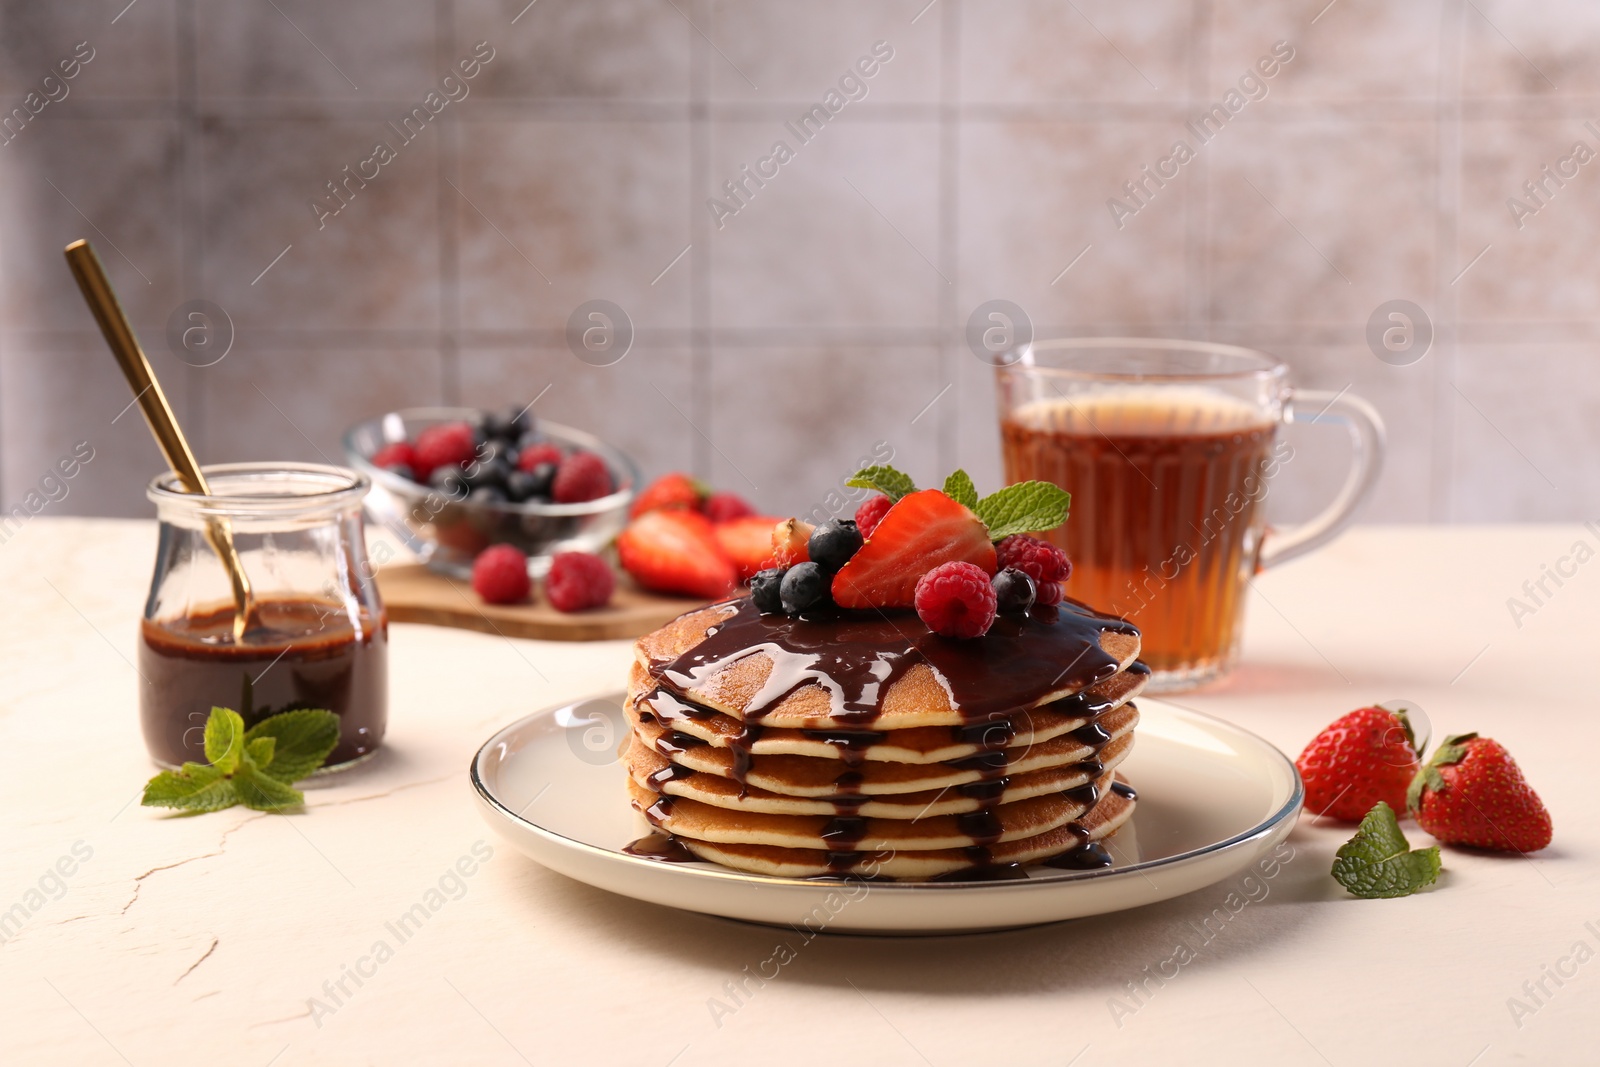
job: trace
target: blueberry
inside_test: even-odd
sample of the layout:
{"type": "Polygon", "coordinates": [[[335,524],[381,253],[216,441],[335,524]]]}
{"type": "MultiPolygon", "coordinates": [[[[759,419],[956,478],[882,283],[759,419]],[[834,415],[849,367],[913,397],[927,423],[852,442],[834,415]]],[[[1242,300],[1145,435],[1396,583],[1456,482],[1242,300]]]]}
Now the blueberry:
{"type": "Polygon", "coordinates": [[[783,576],[779,585],[781,608],[788,614],[799,614],[825,604],[829,597],[829,584],[827,576],[817,562],[808,561],[793,566],[783,576]]]}
{"type": "Polygon", "coordinates": [[[997,611],[1002,614],[1020,614],[1027,611],[1034,603],[1036,596],[1036,588],[1032,577],[1019,569],[1007,567],[999,571],[992,580],[997,599],[997,611]]]}
{"type": "Polygon", "coordinates": [[[436,468],[430,475],[428,483],[431,487],[444,493],[454,500],[464,499],[468,491],[465,476],[460,468],[447,465],[436,468]]]}
{"type": "Polygon", "coordinates": [[[546,462],[537,464],[528,472],[533,480],[529,499],[535,499],[550,500],[552,487],[557,467],[552,463],[546,462]]]}
{"type": "Polygon", "coordinates": [[[510,442],[502,438],[491,438],[478,447],[475,454],[476,459],[480,464],[496,460],[503,460],[509,465],[514,465],[515,450],[510,442]]]}
{"type": "Polygon", "coordinates": [[[518,425],[517,416],[521,408],[513,408],[503,413],[485,412],[478,417],[477,426],[485,437],[492,440],[501,440],[508,443],[513,442],[520,436],[524,428],[518,425]]]}
{"type": "Polygon", "coordinates": [[[862,546],[863,538],[854,519],[831,519],[816,526],[808,540],[808,556],[825,572],[830,574],[840,569],[862,546]]]}
{"type": "Polygon", "coordinates": [[[534,491],[537,487],[537,481],[531,473],[515,470],[507,474],[504,487],[507,499],[513,503],[521,503],[530,499],[535,495],[534,491]]]}
{"type": "Polygon", "coordinates": [[[536,426],[536,421],[531,409],[531,404],[520,405],[507,412],[507,423],[511,430],[510,436],[517,438],[524,438],[533,433],[536,426]]]}
{"type": "Polygon", "coordinates": [[[415,473],[410,465],[403,463],[394,463],[384,466],[382,469],[411,481],[417,481],[415,473]]]}
{"type": "Polygon", "coordinates": [[[534,429],[528,429],[520,434],[516,441],[516,447],[519,452],[539,444],[545,443],[543,436],[534,429]]]}
{"type": "Polygon", "coordinates": [[[783,611],[780,588],[785,572],[783,568],[769,568],[756,573],[749,581],[753,603],[761,614],[777,614],[783,611]]]}
{"type": "Polygon", "coordinates": [[[512,469],[503,459],[496,458],[469,464],[465,476],[466,483],[473,489],[491,487],[502,490],[512,469]]]}
{"type": "Polygon", "coordinates": [[[504,503],[506,499],[505,493],[500,488],[490,485],[483,485],[472,489],[467,498],[467,503],[475,506],[498,505],[504,503]]]}

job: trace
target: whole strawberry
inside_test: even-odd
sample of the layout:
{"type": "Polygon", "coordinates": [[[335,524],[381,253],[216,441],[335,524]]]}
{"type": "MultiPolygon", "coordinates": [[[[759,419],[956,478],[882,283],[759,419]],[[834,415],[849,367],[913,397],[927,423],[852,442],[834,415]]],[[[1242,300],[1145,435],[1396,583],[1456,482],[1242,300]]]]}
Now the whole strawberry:
{"type": "Polygon", "coordinates": [[[1417,772],[1407,793],[1407,805],[1422,829],[1447,843],[1504,851],[1533,852],[1549,845],[1553,834],[1550,815],[1506,749],[1496,741],[1469,733],[1446,737],[1426,765],[1417,772]]]}
{"type": "Polygon", "coordinates": [[[1404,810],[1406,792],[1418,770],[1419,763],[1411,728],[1403,712],[1397,713],[1378,707],[1365,707],[1341,717],[1313,738],[1296,761],[1306,792],[1305,808],[1308,812],[1350,822],[1360,822],[1377,803],[1384,802],[1396,810],[1404,810]]]}

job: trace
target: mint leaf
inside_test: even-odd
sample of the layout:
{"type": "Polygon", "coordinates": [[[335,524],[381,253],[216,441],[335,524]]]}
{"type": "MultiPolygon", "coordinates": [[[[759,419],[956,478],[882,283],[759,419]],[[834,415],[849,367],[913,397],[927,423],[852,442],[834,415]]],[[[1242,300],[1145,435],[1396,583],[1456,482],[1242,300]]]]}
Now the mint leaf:
{"type": "Polygon", "coordinates": [[[303,794],[290,785],[271,776],[256,765],[247,754],[235,773],[233,783],[239,801],[249,808],[262,811],[277,811],[302,804],[304,800],[303,794]]]}
{"type": "Polygon", "coordinates": [[[263,736],[246,741],[245,754],[258,770],[266,771],[273,763],[276,741],[273,736],[263,736]]]}
{"type": "Polygon", "coordinates": [[[893,502],[897,502],[903,497],[917,490],[911,477],[890,466],[874,466],[862,467],[844,483],[848,486],[873,489],[884,494],[893,502]]]}
{"type": "Polygon", "coordinates": [[[306,777],[321,766],[338,742],[340,731],[340,719],[336,714],[325,710],[303,709],[284,712],[269,717],[250,729],[245,735],[246,744],[253,744],[262,740],[272,740],[275,746],[265,759],[252,754],[258,769],[280,782],[290,783],[306,777]]]}
{"type": "Polygon", "coordinates": [[[1355,835],[1337,851],[1332,868],[1332,876],[1353,895],[1368,899],[1406,896],[1435,881],[1441,868],[1440,854],[1437,845],[1414,851],[1400,829],[1396,814],[1388,804],[1380,801],[1363,819],[1355,835]]]}
{"type": "Polygon", "coordinates": [[[224,774],[230,773],[238,764],[243,748],[245,729],[243,718],[236,712],[228,708],[213,707],[204,730],[204,751],[208,762],[224,774]]]}
{"type": "Polygon", "coordinates": [[[160,806],[197,813],[221,810],[232,806],[238,802],[233,783],[225,773],[216,767],[187,761],[179,771],[163,770],[146,783],[141,802],[142,806],[160,806]]]}
{"type": "Polygon", "coordinates": [[[1070,494],[1049,482],[1027,481],[1008,486],[979,500],[972,509],[988,528],[991,540],[997,541],[1014,534],[1051,530],[1066,520],[1070,503],[1070,494]]]}
{"type": "Polygon", "coordinates": [[[976,509],[978,502],[978,497],[976,489],[969,475],[962,469],[958,469],[945,480],[943,492],[947,495],[969,509],[976,509]]]}

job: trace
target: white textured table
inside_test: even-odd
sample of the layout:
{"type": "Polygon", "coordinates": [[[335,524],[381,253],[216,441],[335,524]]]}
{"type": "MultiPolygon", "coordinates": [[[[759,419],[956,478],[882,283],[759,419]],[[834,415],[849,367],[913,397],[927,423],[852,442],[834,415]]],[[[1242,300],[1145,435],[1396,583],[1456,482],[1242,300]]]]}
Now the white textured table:
{"type": "Polygon", "coordinates": [[[622,684],[627,644],[553,645],[413,626],[393,627],[391,724],[385,753],[369,767],[310,792],[307,812],[281,817],[242,810],[178,819],[130,803],[150,772],[136,718],[135,629],[154,549],[154,524],[37,519],[0,548],[0,825],[3,829],[0,1062],[99,1064],[638,1064],[1065,1064],[1202,1062],[1376,1064],[1593,1063],[1600,1029],[1600,825],[1586,761],[1600,748],[1590,671],[1600,636],[1600,564],[1585,563],[1517,626],[1505,602],[1582,540],[1600,549],[1600,537],[1576,527],[1359,529],[1319,555],[1262,578],[1251,604],[1244,667],[1225,688],[1180,700],[1244,724],[1293,754],[1329,719],[1362,703],[1405,697],[1422,705],[1438,732],[1478,729],[1508,744],[1553,812],[1556,844],[1535,859],[1447,853],[1439,887],[1408,899],[1364,902],[1345,896],[1326,873],[1344,829],[1303,820],[1291,839],[1296,857],[1207,939],[1200,925],[1238,887],[1228,884],[1139,911],[1001,935],[911,940],[798,936],[646,906],[572,883],[497,845],[479,819],[465,774],[469,757],[491,730],[541,706],[622,684]],[[772,982],[748,978],[785,940],[798,952],[772,982]],[[388,926],[419,902],[435,909],[403,943],[388,926]],[[458,878],[456,864],[488,845],[493,856],[458,878]],[[1158,977],[1181,943],[1194,960],[1158,977]]]}

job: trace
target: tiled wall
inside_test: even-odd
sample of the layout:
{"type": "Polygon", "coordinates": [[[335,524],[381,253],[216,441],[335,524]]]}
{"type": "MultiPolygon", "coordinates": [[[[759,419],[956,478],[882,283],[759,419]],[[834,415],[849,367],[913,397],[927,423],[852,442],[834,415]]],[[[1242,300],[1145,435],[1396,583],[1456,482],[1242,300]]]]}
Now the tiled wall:
{"type": "MultiPolygon", "coordinates": [[[[204,460],[337,457],[342,426],[394,406],[444,401],[495,404],[542,394],[537,412],[614,438],[653,473],[686,466],[779,512],[807,508],[880,439],[923,480],[964,463],[983,483],[999,477],[991,371],[965,347],[961,327],[980,301],[1005,297],[1028,310],[1040,335],[1149,334],[1242,342],[1286,357],[1303,384],[1365,394],[1387,417],[1392,460],[1366,518],[1386,521],[1555,519],[1594,515],[1600,480],[1596,222],[1600,217],[1600,160],[1582,167],[1518,225],[1506,201],[1580,143],[1600,151],[1600,8],[1588,0],[1143,0],[416,0],[91,0],[0,6],[0,103],[6,113],[65,87],[0,148],[0,504],[10,507],[78,440],[97,450],[55,512],[145,515],[142,484],[161,464],[90,321],[59,255],[73,237],[93,239],[204,460]],[[1294,57],[1120,229],[1106,202],[1171,144],[1281,40],[1294,57]],[[568,313],[593,297],[621,304],[638,328],[633,351],[611,368],[582,364],[563,342],[568,313]],[[1403,368],[1380,363],[1364,341],[1368,316],[1396,297],[1422,305],[1438,336],[1426,358],[1403,368]],[[168,350],[168,315],[197,297],[223,306],[237,329],[232,351],[216,366],[190,367],[168,350]],[[894,53],[816,139],[802,145],[786,128],[882,40],[894,53]],[[482,41],[494,56],[409,144],[390,129],[482,41]],[[735,215],[716,220],[706,201],[783,138],[795,154],[735,215]],[[383,139],[397,152],[322,228],[310,202],[383,139]],[[84,40],[94,55],[68,83],[43,81],[84,40]]],[[[1312,427],[1272,505],[1291,520],[1331,494],[1346,447],[1312,427]]]]}

